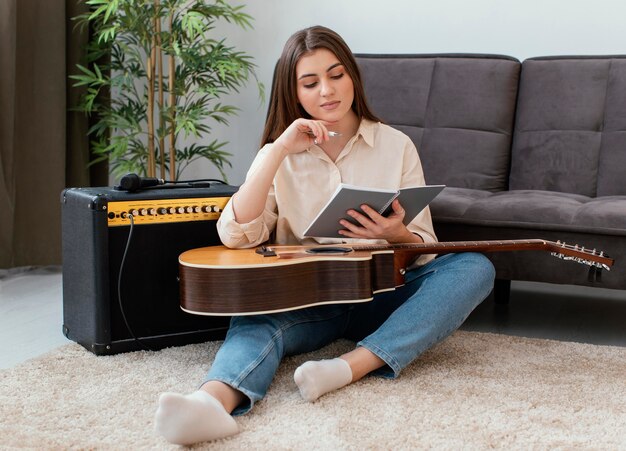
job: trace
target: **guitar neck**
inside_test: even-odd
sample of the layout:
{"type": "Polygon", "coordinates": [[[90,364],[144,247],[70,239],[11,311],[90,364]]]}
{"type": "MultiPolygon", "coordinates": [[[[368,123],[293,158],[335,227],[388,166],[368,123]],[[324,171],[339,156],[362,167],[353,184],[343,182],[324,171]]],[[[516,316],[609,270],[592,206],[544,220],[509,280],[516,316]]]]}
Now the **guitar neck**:
{"type": "Polygon", "coordinates": [[[545,250],[549,247],[550,242],[539,239],[528,239],[526,240],[474,241],[461,241],[445,242],[423,243],[409,243],[374,245],[358,245],[352,246],[354,250],[373,251],[391,249],[389,250],[411,252],[417,254],[467,252],[486,252],[505,251],[528,250],[545,250]]]}
{"type": "Polygon", "coordinates": [[[570,246],[560,242],[553,242],[540,239],[526,239],[524,240],[473,241],[438,242],[432,243],[409,243],[378,245],[356,245],[351,247],[355,250],[372,251],[389,249],[393,251],[410,255],[468,252],[500,252],[537,250],[550,251],[553,255],[567,260],[571,260],[609,270],[614,261],[602,252],[578,246],[570,246]]]}

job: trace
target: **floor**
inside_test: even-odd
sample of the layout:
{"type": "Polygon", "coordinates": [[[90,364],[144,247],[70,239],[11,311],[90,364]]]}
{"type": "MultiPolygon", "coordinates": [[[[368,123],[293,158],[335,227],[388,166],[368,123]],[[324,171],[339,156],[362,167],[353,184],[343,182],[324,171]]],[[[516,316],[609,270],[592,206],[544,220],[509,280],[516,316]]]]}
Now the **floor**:
{"type": "MultiPolygon", "coordinates": [[[[505,306],[495,304],[491,298],[486,299],[470,316],[461,328],[469,330],[606,345],[626,346],[626,291],[522,282],[512,282],[510,304],[505,306]]],[[[0,368],[9,368],[69,342],[62,334],[62,276],[60,267],[20,268],[0,271],[0,368]]]]}

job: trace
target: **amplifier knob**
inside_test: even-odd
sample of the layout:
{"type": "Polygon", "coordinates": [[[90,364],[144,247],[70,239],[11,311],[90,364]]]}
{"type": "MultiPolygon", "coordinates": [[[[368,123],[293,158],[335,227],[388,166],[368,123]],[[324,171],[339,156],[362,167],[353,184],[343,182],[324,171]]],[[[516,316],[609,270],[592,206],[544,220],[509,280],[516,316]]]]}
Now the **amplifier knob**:
{"type": "Polygon", "coordinates": [[[159,208],[158,210],[158,214],[163,215],[167,214],[167,212],[168,212],[166,208],[159,208]]]}
{"type": "Polygon", "coordinates": [[[183,214],[185,212],[185,208],[183,207],[178,207],[177,210],[178,213],[183,214]]]}
{"type": "Polygon", "coordinates": [[[187,213],[193,213],[194,211],[193,207],[190,206],[185,208],[187,213]]]}
{"type": "Polygon", "coordinates": [[[168,211],[169,211],[170,214],[175,214],[176,212],[176,208],[174,207],[170,207],[168,211]]]}
{"type": "Polygon", "coordinates": [[[202,206],[202,211],[206,212],[208,213],[212,211],[212,210],[211,206],[204,206],[203,208],[202,206]]]}

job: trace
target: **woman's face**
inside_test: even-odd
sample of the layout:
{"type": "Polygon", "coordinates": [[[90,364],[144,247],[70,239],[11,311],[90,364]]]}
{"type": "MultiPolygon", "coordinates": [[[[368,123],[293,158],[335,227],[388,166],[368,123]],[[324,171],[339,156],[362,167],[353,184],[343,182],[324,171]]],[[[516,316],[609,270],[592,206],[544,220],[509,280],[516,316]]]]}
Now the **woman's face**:
{"type": "Polygon", "coordinates": [[[345,117],[347,113],[352,113],[352,105],[354,98],[354,89],[353,82],[344,67],[334,53],[326,49],[317,49],[310,53],[300,58],[296,65],[297,93],[298,99],[305,111],[314,119],[334,122],[339,121],[345,117]]]}

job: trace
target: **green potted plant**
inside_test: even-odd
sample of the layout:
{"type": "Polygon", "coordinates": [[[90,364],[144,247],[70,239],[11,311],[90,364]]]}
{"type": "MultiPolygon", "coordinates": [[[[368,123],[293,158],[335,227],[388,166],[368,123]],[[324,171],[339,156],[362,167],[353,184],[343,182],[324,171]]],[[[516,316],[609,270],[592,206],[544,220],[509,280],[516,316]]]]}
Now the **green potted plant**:
{"type": "MultiPolygon", "coordinates": [[[[176,180],[188,165],[198,159],[209,159],[226,179],[224,170],[230,155],[223,148],[227,143],[208,138],[212,122],[227,123],[227,117],[237,113],[237,108],[220,102],[220,97],[239,90],[252,77],[256,78],[251,57],[227,45],[225,39],[213,36],[217,21],[225,21],[247,29],[251,27],[251,17],[243,11],[243,6],[233,6],[224,0],[83,0],[89,7],[89,11],[74,18],[80,26],[90,26],[93,36],[87,47],[87,65],[77,64],[78,73],[69,77],[85,90],[77,109],[89,115],[95,114],[95,124],[89,129],[92,151],[96,156],[93,163],[108,159],[111,174],[116,175],[132,172],[151,177],[176,180]]],[[[259,92],[263,97],[263,85],[257,81],[259,92]]]]}

